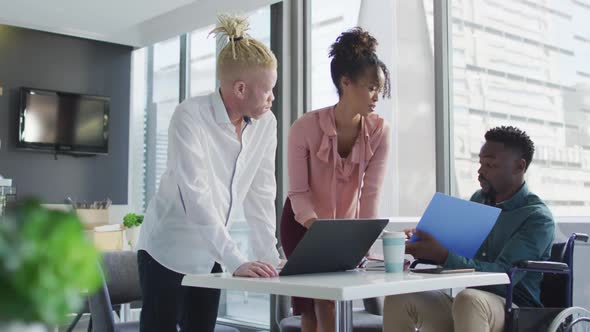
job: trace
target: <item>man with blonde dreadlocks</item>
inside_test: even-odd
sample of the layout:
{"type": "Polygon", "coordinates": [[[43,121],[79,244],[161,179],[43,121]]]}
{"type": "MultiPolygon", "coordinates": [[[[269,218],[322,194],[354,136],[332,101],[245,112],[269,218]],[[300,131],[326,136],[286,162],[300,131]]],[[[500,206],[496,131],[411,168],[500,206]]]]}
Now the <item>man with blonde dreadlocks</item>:
{"type": "Polygon", "coordinates": [[[190,98],[178,105],[171,119],[168,134],[168,153],[167,168],[161,179],[158,191],[149,204],[142,227],[138,247],[138,261],[143,301],[141,316],[141,331],[177,331],[177,326],[183,331],[214,331],[220,295],[220,290],[180,286],[184,275],[191,274],[222,272],[220,264],[229,272],[237,276],[254,277],[277,277],[275,267],[279,262],[275,233],[275,204],[276,186],[274,168],[277,142],[276,119],[270,110],[274,97],[272,90],[277,81],[277,61],[270,49],[247,34],[249,24],[246,18],[220,14],[218,27],[210,33],[228,40],[217,57],[217,72],[220,88],[209,95],[190,98]],[[245,218],[250,226],[250,244],[257,261],[248,261],[228,232],[228,228],[235,217],[236,207],[243,206],[245,218]]]}

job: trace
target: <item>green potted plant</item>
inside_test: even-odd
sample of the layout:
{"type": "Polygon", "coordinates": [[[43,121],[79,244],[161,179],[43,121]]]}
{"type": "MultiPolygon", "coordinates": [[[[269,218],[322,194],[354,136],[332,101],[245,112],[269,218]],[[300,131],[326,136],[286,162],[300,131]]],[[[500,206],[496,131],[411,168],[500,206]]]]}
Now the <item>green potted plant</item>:
{"type": "Polygon", "coordinates": [[[134,249],[137,243],[137,240],[139,236],[139,230],[145,216],[133,213],[129,213],[124,216],[123,221],[123,225],[125,229],[125,236],[130,247],[130,248],[134,249]]]}
{"type": "Polygon", "coordinates": [[[29,200],[17,205],[0,218],[0,331],[46,331],[46,326],[55,326],[65,321],[69,313],[78,311],[83,302],[85,292],[91,292],[97,289],[101,283],[100,262],[100,254],[85,235],[81,223],[73,213],[47,209],[43,207],[37,201],[29,200]]]}

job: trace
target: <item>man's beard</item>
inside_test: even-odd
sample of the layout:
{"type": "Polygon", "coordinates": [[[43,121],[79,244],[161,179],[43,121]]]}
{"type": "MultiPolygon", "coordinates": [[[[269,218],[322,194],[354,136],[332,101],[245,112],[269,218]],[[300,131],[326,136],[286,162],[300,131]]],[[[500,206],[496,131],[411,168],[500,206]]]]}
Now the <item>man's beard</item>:
{"type": "Polygon", "coordinates": [[[496,204],[496,198],[497,192],[496,190],[489,181],[484,177],[480,175],[479,174],[478,180],[484,182],[487,186],[488,187],[487,191],[482,190],[481,192],[484,199],[485,204],[493,206],[497,205],[496,204]]]}

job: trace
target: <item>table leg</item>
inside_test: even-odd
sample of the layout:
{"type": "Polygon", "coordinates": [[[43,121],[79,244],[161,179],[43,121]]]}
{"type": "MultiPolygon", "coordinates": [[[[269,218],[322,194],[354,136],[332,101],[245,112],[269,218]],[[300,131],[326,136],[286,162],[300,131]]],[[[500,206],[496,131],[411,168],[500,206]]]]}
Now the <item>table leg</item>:
{"type": "Polygon", "coordinates": [[[120,308],[120,322],[127,322],[131,321],[131,304],[129,303],[124,303],[126,304],[122,304],[120,308]]]}
{"type": "Polygon", "coordinates": [[[336,323],[335,321],[336,332],[352,332],[353,328],[352,309],[352,301],[335,301],[335,315],[336,323]]]}

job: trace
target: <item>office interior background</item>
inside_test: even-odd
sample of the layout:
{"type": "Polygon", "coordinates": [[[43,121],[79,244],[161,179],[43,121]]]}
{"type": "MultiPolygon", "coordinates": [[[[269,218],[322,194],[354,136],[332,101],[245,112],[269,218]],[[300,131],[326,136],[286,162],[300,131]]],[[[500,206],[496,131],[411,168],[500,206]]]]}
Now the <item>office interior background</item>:
{"type": "MultiPolygon", "coordinates": [[[[536,146],[534,160],[527,174],[528,187],[546,201],[556,218],[560,237],[575,231],[590,232],[590,0],[295,0],[211,1],[174,1],[155,16],[137,23],[137,29],[102,34],[52,23],[45,26],[15,18],[17,13],[0,13],[0,64],[0,84],[6,91],[20,84],[91,93],[104,92],[114,98],[111,152],[96,162],[33,155],[11,149],[9,107],[0,93],[0,160],[0,174],[13,176],[20,193],[40,195],[47,203],[60,203],[67,194],[75,193],[81,201],[110,196],[127,210],[142,212],[157,189],[166,164],[167,130],[175,106],[186,98],[215,91],[215,58],[221,42],[210,36],[218,12],[242,13],[250,16],[250,35],[269,45],[279,58],[279,78],[273,110],[279,123],[279,147],[277,153],[277,216],[287,193],[286,137],[290,124],[304,112],[334,104],[338,98],[330,77],[328,49],[340,32],[358,25],[370,31],[379,41],[378,53],[392,73],[392,97],[379,102],[376,111],[392,125],[392,155],[383,193],[380,215],[392,217],[392,224],[417,221],[436,190],[467,199],[478,189],[477,175],[479,150],[486,130],[497,125],[514,125],[528,132],[536,146]],[[57,68],[43,54],[59,57],[59,48],[79,49],[70,43],[84,44],[79,53],[66,55],[78,59],[72,68],[61,62],[57,68]],[[17,64],[2,63],[3,48],[19,47],[28,52],[17,64]],[[69,74],[84,67],[85,77],[69,74]],[[27,72],[26,79],[15,79],[21,69],[27,72]],[[46,167],[46,174],[38,174],[37,167],[46,167]]],[[[273,322],[270,295],[227,291],[223,295],[219,318],[254,329],[269,329],[273,322]]],[[[590,309],[590,267],[577,265],[575,302],[590,309]]],[[[242,249],[248,251],[248,225],[237,212],[231,231],[242,249]]],[[[108,26],[109,8],[103,8],[101,26],[108,26]]],[[[85,26],[81,20],[69,20],[73,27],[85,26]]],[[[577,255],[588,255],[588,248],[582,246],[577,255]]],[[[19,5],[26,10],[33,2],[19,5]]],[[[116,14],[120,22],[125,12],[116,14]]]]}

